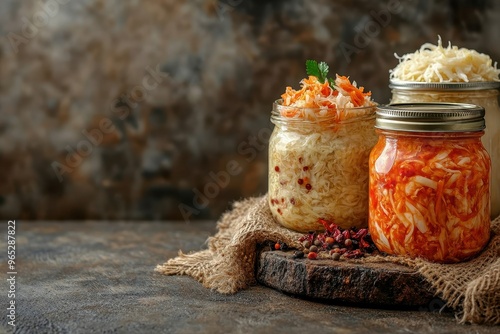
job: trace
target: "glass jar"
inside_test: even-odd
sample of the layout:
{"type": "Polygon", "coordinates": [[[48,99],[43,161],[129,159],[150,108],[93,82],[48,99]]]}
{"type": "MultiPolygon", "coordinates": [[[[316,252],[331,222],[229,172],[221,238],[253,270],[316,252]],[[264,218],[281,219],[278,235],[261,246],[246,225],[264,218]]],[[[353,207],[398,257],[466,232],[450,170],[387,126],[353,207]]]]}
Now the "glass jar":
{"type": "Polygon", "coordinates": [[[484,108],[468,104],[445,104],[422,103],[418,104],[395,104],[377,109],[376,130],[380,138],[369,156],[369,230],[376,245],[381,251],[391,254],[419,257],[432,261],[446,263],[462,261],[475,255],[486,245],[490,236],[490,158],[481,141],[484,127],[484,108]]]}
{"type": "Polygon", "coordinates": [[[494,219],[500,215],[500,109],[498,101],[500,82],[439,83],[432,83],[410,82],[391,80],[390,87],[392,90],[392,98],[391,103],[435,102],[446,102],[467,103],[482,106],[485,110],[485,120],[486,126],[484,135],[482,141],[490,156],[492,164],[491,183],[491,218],[494,219]]]}
{"type": "Polygon", "coordinates": [[[328,219],[343,228],[367,226],[368,208],[368,157],[371,149],[377,140],[374,128],[376,106],[366,107],[350,108],[330,113],[325,110],[314,110],[310,108],[298,112],[303,115],[326,115],[324,116],[308,116],[308,119],[285,117],[288,115],[297,113],[297,109],[306,109],[302,108],[283,106],[279,100],[273,104],[271,120],[275,125],[269,144],[269,190],[268,195],[270,208],[275,220],[283,226],[296,231],[303,232],[318,230],[324,230],[324,226],[319,223],[318,219],[328,219]],[[339,122],[339,114],[343,120],[339,122]]]}

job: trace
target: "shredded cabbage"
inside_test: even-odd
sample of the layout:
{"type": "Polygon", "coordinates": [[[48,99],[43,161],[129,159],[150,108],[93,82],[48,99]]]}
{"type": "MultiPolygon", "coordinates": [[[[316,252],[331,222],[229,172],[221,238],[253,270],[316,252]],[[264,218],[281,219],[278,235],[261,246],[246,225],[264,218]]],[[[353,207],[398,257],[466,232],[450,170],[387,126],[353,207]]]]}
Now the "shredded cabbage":
{"type": "Polygon", "coordinates": [[[392,254],[420,257],[437,262],[456,262],[464,260],[479,252],[488,241],[490,232],[490,211],[489,190],[490,160],[486,151],[477,138],[454,137],[448,134],[445,138],[429,138],[401,137],[395,142],[379,141],[374,147],[370,156],[370,175],[369,226],[373,241],[380,250],[392,254]],[[386,153],[397,146],[397,155],[386,153]],[[376,167],[390,165],[390,169],[376,167]]]}
{"type": "Polygon", "coordinates": [[[403,81],[424,82],[470,82],[493,81],[500,81],[499,77],[500,71],[497,67],[497,63],[492,64],[492,60],[488,55],[464,48],[460,48],[452,46],[450,41],[447,48],[443,48],[440,35],[436,46],[430,43],[425,43],[414,53],[404,55],[400,57],[395,53],[395,57],[399,60],[399,64],[392,70],[390,70],[390,78],[403,81]]]}
{"type": "Polygon", "coordinates": [[[317,77],[310,76],[301,80],[301,90],[295,90],[291,87],[286,87],[285,93],[281,95],[283,102],[283,106],[296,107],[296,109],[290,108],[283,109],[282,116],[289,118],[313,120],[317,117],[333,116],[336,121],[345,119],[344,110],[353,108],[373,106],[374,102],[371,99],[371,92],[364,92],[364,87],[358,87],[356,82],[351,83],[348,77],[336,75],[335,86],[331,87],[328,81],[322,83],[318,81],[317,77]]]}
{"type": "Polygon", "coordinates": [[[317,220],[326,219],[345,229],[353,227],[366,227],[368,215],[368,156],[377,139],[374,129],[375,115],[375,104],[371,99],[371,93],[357,86],[356,82],[351,83],[348,77],[337,75],[333,85],[328,81],[320,82],[316,76],[310,76],[301,81],[301,89],[297,90],[287,87],[280,103],[275,105],[272,118],[276,126],[269,142],[269,204],[274,218],[285,227],[302,232],[325,229],[317,220]]]}
{"type": "Polygon", "coordinates": [[[485,110],[485,117],[486,127],[485,132],[482,138],[482,142],[491,158],[492,168],[490,188],[491,192],[491,219],[495,218],[500,215],[500,119],[500,110],[497,99],[496,92],[480,91],[457,92],[437,91],[433,92],[427,91],[413,91],[410,93],[407,91],[402,91],[394,93],[391,103],[435,102],[446,102],[469,103],[482,106],[485,110]]]}
{"type": "MultiPolygon", "coordinates": [[[[324,226],[318,223],[319,218],[330,220],[344,229],[355,227],[367,227],[368,207],[368,156],[377,139],[374,129],[374,116],[327,128],[310,124],[288,124],[276,127],[269,144],[269,200],[271,211],[275,219],[284,226],[297,231],[305,232],[313,230],[323,230],[324,226]]],[[[372,106],[372,115],[375,111],[372,106]]]]}

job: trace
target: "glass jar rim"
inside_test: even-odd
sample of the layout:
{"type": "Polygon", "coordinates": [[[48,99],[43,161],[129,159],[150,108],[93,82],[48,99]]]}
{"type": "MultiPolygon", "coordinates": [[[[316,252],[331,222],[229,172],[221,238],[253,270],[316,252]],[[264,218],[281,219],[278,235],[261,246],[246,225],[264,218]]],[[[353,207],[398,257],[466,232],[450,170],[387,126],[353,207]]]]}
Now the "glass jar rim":
{"type": "Polygon", "coordinates": [[[271,116],[271,121],[276,124],[276,122],[299,123],[312,124],[325,123],[340,124],[353,122],[365,119],[375,118],[377,103],[373,102],[375,104],[369,106],[334,109],[333,108],[321,107],[312,108],[308,107],[302,107],[286,106],[282,105],[283,99],[274,100],[271,116]],[[282,112],[287,110],[291,111],[318,112],[313,114],[316,116],[312,119],[307,119],[296,117],[291,117],[283,116],[282,112]],[[326,115],[321,115],[320,112],[324,110],[331,110],[329,109],[337,111],[334,113],[326,115]],[[341,112],[344,119],[340,119],[339,111],[341,112]]]}
{"type": "Polygon", "coordinates": [[[480,81],[470,82],[425,82],[407,81],[395,79],[390,79],[389,88],[393,89],[410,90],[431,90],[454,91],[465,91],[488,90],[496,90],[500,89],[500,81],[486,81],[478,82],[480,81]]]}

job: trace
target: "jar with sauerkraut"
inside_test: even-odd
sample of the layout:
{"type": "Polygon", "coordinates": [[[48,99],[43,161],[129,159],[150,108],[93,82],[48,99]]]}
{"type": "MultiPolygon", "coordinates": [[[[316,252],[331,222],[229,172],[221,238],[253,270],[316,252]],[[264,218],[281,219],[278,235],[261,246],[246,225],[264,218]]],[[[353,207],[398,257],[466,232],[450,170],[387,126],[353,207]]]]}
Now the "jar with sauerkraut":
{"type": "Polygon", "coordinates": [[[469,104],[435,103],[396,104],[379,108],[377,112],[376,127],[379,138],[370,155],[369,164],[369,230],[373,240],[379,250],[392,254],[423,258],[434,262],[449,263],[462,261],[472,257],[481,251],[490,238],[490,174],[491,164],[489,156],[481,141],[484,127],[484,108],[469,104]]]}
{"type": "Polygon", "coordinates": [[[275,125],[269,144],[269,205],[274,218],[279,224],[296,231],[305,232],[315,230],[323,230],[324,226],[319,223],[319,219],[328,219],[343,228],[367,226],[368,208],[368,156],[377,139],[374,129],[374,123],[376,104],[370,100],[370,93],[365,93],[362,87],[357,87],[356,83],[351,84],[348,78],[337,76],[333,87],[327,82],[321,83],[314,76],[302,80],[302,89],[298,91],[288,88],[282,98],[274,103],[271,120],[275,125]]]}
{"type": "Polygon", "coordinates": [[[499,78],[500,71],[490,57],[476,51],[449,45],[445,49],[439,40],[438,45],[424,44],[417,52],[399,57],[400,61],[399,65],[391,71],[390,87],[392,91],[391,103],[436,102],[445,102],[466,103],[478,105],[485,109],[485,120],[486,126],[482,140],[483,144],[490,155],[492,165],[491,182],[491,218],[494,219],[500,215],[500,110],[498,99],[500,85],[499,78]]]}

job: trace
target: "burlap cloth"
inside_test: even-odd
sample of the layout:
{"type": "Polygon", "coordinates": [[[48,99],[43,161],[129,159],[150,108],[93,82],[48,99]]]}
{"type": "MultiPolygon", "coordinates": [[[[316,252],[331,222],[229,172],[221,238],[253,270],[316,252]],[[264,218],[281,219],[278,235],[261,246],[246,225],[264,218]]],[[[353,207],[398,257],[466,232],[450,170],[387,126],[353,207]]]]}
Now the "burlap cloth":
{"type": "MultiPolygon", "coordinates": [[[[272,217],[267,201],[267,196],[252,198],[235,203],[233,209],[223,215],[217,224],[218,232],[207,240],[208,249],[184,255],[180,250],[178,257],[156,267],[155,271],[168,275],[189,275],[196,279],[206,287],[227,294],[234,293],[256,283],[254,274],[258,245],[270,241],[280,241],[300,250],[303,246],[297,241],[301,234],[286,229],[277,224],[272,217]]],[[[433,287],[440,298],[456,311],[457,318],[462,323],[490,324],[495,325],[500,324],[500,216],[492,222],[492,237],[486,249],[477,257],[470,261],[457,264],[437,264],[418,259],[413,260],[394,257],[377,257],[379,261],[387,261],[403,263],[417,270],[433,287]]]]}

